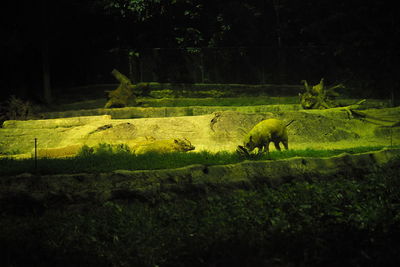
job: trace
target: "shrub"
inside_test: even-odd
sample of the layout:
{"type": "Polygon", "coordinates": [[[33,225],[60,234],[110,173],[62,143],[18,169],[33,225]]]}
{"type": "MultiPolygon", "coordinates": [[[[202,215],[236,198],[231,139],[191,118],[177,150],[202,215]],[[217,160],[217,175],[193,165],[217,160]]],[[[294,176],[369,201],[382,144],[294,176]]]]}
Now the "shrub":
{"type": "Polygon", "coordinates": [[[237,190],[220,189],[213,192],[200,192],[189,195],[179,195],[172,193],[167,196],[162,195],[152,203],[135,201],[123,202],[108,202],[100,205],[90,204],[48,211],[40,216],[13,216],[0,220],[0,249],[7,256],[1,261],[7,266],[24,266],[28,261],[30,265],[51,266],[95,265],[102,266],[272,266],[396,266],[400,259],[398,243],[400,239],[400,216],[399,169],[394,166],[363,177],[339,177],[321,180],[317,177],[285,184],[276,188],[264,186],[250,190],[237,190]]]}
{"type": "Polygon", "coordinates": [[[35,109],[36,109],[31,102],[22,100],[13,95],[4,103],[4,110],[1,111],[1,120],[23,120],[30,119],[35,117],[35,109]]]}
{"type": "Polygon", "coordinates": [[[92,155],[93,155],[94,151],[94,149],[93,148],[86,145],[83,145],[79,151],[78,150],[77,157],[88,157],[92,155]]]}

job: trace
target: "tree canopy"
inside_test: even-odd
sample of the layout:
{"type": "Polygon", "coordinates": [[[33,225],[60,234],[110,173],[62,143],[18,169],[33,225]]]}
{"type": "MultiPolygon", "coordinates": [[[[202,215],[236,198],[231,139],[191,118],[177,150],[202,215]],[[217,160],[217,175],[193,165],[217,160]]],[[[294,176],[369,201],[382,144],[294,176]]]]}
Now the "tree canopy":
{"type": "Polygon", "coordinates": [[[1,22],[3,32],[0,41],[2,57],[9,67],[4,74],[5,87],[14,87],[15,73],[25,71],[23,84],[32,84],[33,77],[40,76],[40,58],[44,36],[48,43],[50,56],[50,67],[58,64],[58,72],[52,72],[52,79],[73,83],[75,79],[84,79],[79,77],[67,77],[64,70],[73,67],[81,74],[87,68],[82,62],[88,61],[100,51],[109,51],[121,49],[133,50],[146,48],[229,47],[303,47],[311,49],[315,47],[327,47],[337,55],[345,55],[346,59],[357,53],[359,57],[373,58],[369,66],[378,66],[376,71],[384,71],[397,64],[399,55],[397,49],[400,43],[400,23],[394,4],[386,1],[354,0],[339,1],[319,0],[300,1],[296,0],[113,0],[71,0],[16,1],[6,0],[3,4],[1,22]],[[369,49],[385,51],[385,60],[379,55],[369,53],[369,49]],[[47,25],[44,31],[42,22],[47,25]]]}
{"type": "Polygon", "coordinates": [[[381,1],[363,1],[357,0],[339,1],[317,0],[304,1],[284,0],[247,0],[237,1],[189,0],[96,0],[91,4],[95,13],[113,17],[120,27],[127,29],[124,35],[119,37],[134,40],[130,45],[157,47],[192,46],[228,46],[275,45],[279,42],[284,45],[355,45],[362,46],[393,47],[399,42],[399,20],[392,5],[381,1]],[[153,34],[161,38],[152,38],[153,34]],[[135,37],[128,36],[135,33],[135,37]]]}

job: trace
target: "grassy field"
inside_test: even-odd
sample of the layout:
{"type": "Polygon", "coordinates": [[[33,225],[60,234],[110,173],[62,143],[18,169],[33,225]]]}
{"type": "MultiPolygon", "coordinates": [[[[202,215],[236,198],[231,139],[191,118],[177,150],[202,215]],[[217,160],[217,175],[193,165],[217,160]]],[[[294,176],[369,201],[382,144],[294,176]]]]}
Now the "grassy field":
{"type": "MultiPolygon", "coordinates": [[[[259,184],[251,188],[214,188],[207,191],[196,190],[189,193],[161,192],[149,200],[128,199],[103,202],[66,202],[56,198],[47,204],[40,203],[33,198],[13,198],[11,192],[2,193],[0,200],[0,251],[5,255],[1,259],[1,266],[127,266],[154,267],[217,266],[222,267],[281,266],[396,266],[400,261],[400,200],[399,181],[400,171],[397,160],[371,173],[356,176],[336,175],[325,180],[316,176],[287,182],[279,186],[259,184]]],[[[102,144],[92,149],[84,146],[77,157],[60,159],[38,159],[36,171],[43,174],[87,172],[106,172],[118,169],[136,170],[174,168],[192,164],[210,165],[235,163],[245,160],[237,154],[225,152],[213,153],[206,152],[134,155],[126,147],[102,144]]],[[[322,150],[295,150],[272,152],[268,155],[254,156],[250,160],[274,160],[293,157],[328,157],[344,153],[358,153],[379,150],[383,147],[357,147],[350,149],[322,150]]],[[[0,174],[7,175],[34,171],[35,160],[21,160],[1,159],[0,164],[0,174]]]]}
{"type": "Polygon", "coordinates": [[[244,106],[261,105],[284,104],[298,104],[298,97],[269,97],[265,96],[253,97],[245,96],[247,97],[223,98],[175,98],[153,99],[149,98],[145,99],[138,99],[139,102],[142,102],[142,105],[146,106],[157,107],[176,107],[199,106],[244,106]]]}
{"type": "MultiPolygon", "coordinates": [[[[136,99],[139,107],[178,107],[201,106],[245,106],[287,104],[299,104],[298,96],[290,97],[277,97],[261,96],[255,97],[246,96],[242,97],[201,98],[148,98],[150,97],[136,99]]],[[[93,100],[80,101],[71,103],[65,102],[53,107],[53,111],[72,110],[103,108],[106,102],[106,99],[91,99],[93,100]]]]}
{"type": "Polygon", "coordinates": [[[34,172],[44,174],[75,173],[87,172],[91,173],[108,172],[116,170],[143,170],[166,169],[177,168],[194,164],[213,165],[220,165],[237,163],[246,159],[255,160],[274,160],[295,157],[328,157],[345,153],[358,153],[381,150],[384,147],[357,147],[350,149],[317,150],[313,149],[281,151],[283,152],[273,151],[268,155],[264,154],[260,156],[254,154],[249,158],[244,158],[233,152],[221,152],[215,153],[205,152],[173,153],[163,154],[151,153],[140,155],[136,155],[130,152],[128,148],[124,146],[113,146],[106,144],[101,144],[92,150],[88,147],[83,147],[77,156],[72,158],[61,158],[57,159],[47,158],[39,158],[36,163],[33,159],[12,159],[4,158],[0,159],[0,175],[11,175],[21,173],[30,173],[34,172]]]}
{"type": "MultiPolygon", "coordinates": [[[[299,104],[298,96],[284,97],[258,96],[256,97],[246,96],[241,97],[229,97],[211,98],[213,97],[205,98],[154,98],[146,97],[137,99],[138,107],[179,107],[202,106],[246,106],[269,105],[299,104]]],[[[81,101],[70,103],[65,101],[53,107],[52,111],[77,110],[103,108],[107,100],[105,99],[96,99],[81,101]]],[[[369,105],[376,106],[385,106],[387,101],[372,99],[368,99],[369,105]]],[[[343,105],[349,105],[358,101],[356,99],[339,99],[338,101],[343,105]]]]}
{"type": "Polygon", "coordinates": [[[335,177],[323,180],[295,181],[277,187],[261,186],[252,190],[228,190],[180,196],[172,195],[166,200],[149,203],[140,201],[120,202],[107,202],[103,204],[84,204],[32,212],[25,205],[8,210],[0,205],[0,250],[3,255],[1,262],[2,266],[133,266],[153,267],[216,266],[222,267],[279,266],[397,266],[400,261],[400,190],[400,170],[395,166],[388,166],[364,177],[335,177]]]}
{"type": "MultiPolygon", "coordinates": [[[[0,200],[0,266],[79,266],[198,267],[202,266],[234,267],[273,266],[278,267],[301,266],[399,266],[400,260],[400,170],[397,165],[389,164],[383,168],[361,176],[336,176],[326,179],[311,177],[306,180],[295,180],[276,186],[260,184],[250,188],[217,188],[207,191],[192,191],[186,194],[171,192],[162,192],[149,201],[135,199],[98,202],[71,203],[62,199],[52,199],[52,206],[41,205],[33,198],[13,198],[15,192],[2,192],[0,200]]],[[[246,160],[276,160],[294,157],[329,157],[345,153],[353,154],[379,150],[384,147],[356,147],[349,149],[272,151],[269,155],[255,156],[244,158],[235,153],[221,152],[217,153],[203,152],[134,155],[126,147],[101,144],[93,150],[84,146],[76,157],[55,159],[45,158],[36,160],[0,158],[0,176],[28,173],[50,174],[71,173],[97,173],[118,170],[144,170],[176,168],[194,164],[213,165],[233,164],[246,160]]],[[[286,103],[275,103],[277,99],[260,97],[235,99],[226,98],[197,100],[183,99],[150,99],[142,102],[143,106],[233,105],[290,104],[286,103]]],[[[91,101],[92,106],[83,103],[82,108],[102,107],[91,101]]]]}

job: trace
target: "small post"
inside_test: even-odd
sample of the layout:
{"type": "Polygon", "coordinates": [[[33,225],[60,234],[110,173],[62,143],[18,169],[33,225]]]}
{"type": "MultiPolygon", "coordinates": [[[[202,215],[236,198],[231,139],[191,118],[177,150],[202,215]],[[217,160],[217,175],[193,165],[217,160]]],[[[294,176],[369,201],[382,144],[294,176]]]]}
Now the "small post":
{"type": "Polygon", "coordinates": [[[393,126],[390,126],[390,146],[392,149],[393,145],[393,131],[392,133],[393,126]]]}
{"type": "Polygon", "coordinates": [[[35,168],[35,172],[37,172],[37,138],[34,138],[34,156],[35,168]]]}

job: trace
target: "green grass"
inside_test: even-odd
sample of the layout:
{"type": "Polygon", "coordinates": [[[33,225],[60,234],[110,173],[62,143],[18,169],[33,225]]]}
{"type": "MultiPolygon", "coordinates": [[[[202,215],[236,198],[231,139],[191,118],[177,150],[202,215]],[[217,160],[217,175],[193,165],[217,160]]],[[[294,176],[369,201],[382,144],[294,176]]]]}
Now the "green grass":
{"type": "MultiPolygon", "coordinates": [[[[272,105],[277,104],[281,105],[286,104],[298,104],[298,97],[270,97],[266,96],[252,97],[245,96],[243,97],[227,97],[215,98],[211,97],[201,98],[147,98],[138,98],[139,107],[179,107],[202,106],[243,106],[266,105],[272,105]]],[[[72,110],[86,109],[103,108],[106,102],[106,99],[97,99],[95,100],[89,100],[71,103],[64,103],[57,106],[52,109],[57,111],[64,110],[72,110]]]]}
{"type": "Polygon", "coordinates": [[[43,210],[39,213],[31,212],[28,206],[29,200],[24,203],[8,202],[13,208],[6,209],[4,204],[0,206],[0,249],[3,255],[1,262],[3,266],[134,266],[152,267],[217,266],[223,267],[250,266],[396,266],[400,260],[400,192],[399,167],[387,166],[377,172],[361,177],[335,177],[321,180],[316,177],[307,181],[294,181],[278,187],[261,186],[252,190],[229,190],[204,193],[198,192],[191,195],[171,195],[168,199],[151,203],[138,201],[122,202],[90,203],[43,210]]]}
{"type": "Polygon", "coordinates": [[[289,104],[298,104],[298,97],[274,97],[260,96],[258,97],[253,97],[217,98],[170,98],[154,99],[148,98],[138,99],[139,103],[141,101],[143,106],[158,107],[176,107],[199,106],[251,106],[258,105],[289,104]]]}
{"type": "Polygon", "coordinates": [[[78,156],[71,158],[64,158],[54,159],[46,158],[38,159],[36,163],[33,159],[21,159],[19,160],[6,158],[0,159],[0,175],[10,175],[22,173],[31,173],[35,172],[43,174],[76,173],[80,173],[84,172],[93,173],[108,172],[116,170],[142,170],[169,169],[182,167],[194,164],[213,165],[220,165],[237,163],[246,160],[275,160],[294,157],[328,157],[338,155],[342,153],[360,153],[379,150],[384,147],[357,147],[349,149],[320,150],[310,149],[301,150],[273,151],[268,155],[264,154],[260,156],[254,154],[249,158],[244,158],[233,152],[222,152],[214,153],[206,152],[174,153],[163,154],[151,153],[140,155],[132,154],[125,146],[113,147],[106,144],[102,144],[93,151],[89,151],[89,148],[84,148],[78,156]]]}
{"type": "MultiPolygon", "coordinates": [[[[183,98],[159,98],[141,97],[137,98],[138,106],[141,107],[182,107],[205,106],[230,106],[234,107],[247,106],[272,105],[284,105],[299,104],[298,96],[282,97],[258,96],[254,97],[250,96],[244,96],[240,97],[214,97],[192,98],[181,97],[183,98]]],[[[106,102],[106,98],[101,99],[95,99],[69,103],[65,101],[52,108],[52,111],[64,111],[71,110],[92,109],[103,108],[106,102]]],[[[349,105],[357,101],[356,99],[340,99],[339,102],[343,105],[349,105]]],[[[382,106],[385,102],[381,100],[370,99],[368,100],[371,105],[378,105],[382,106]]]]}

